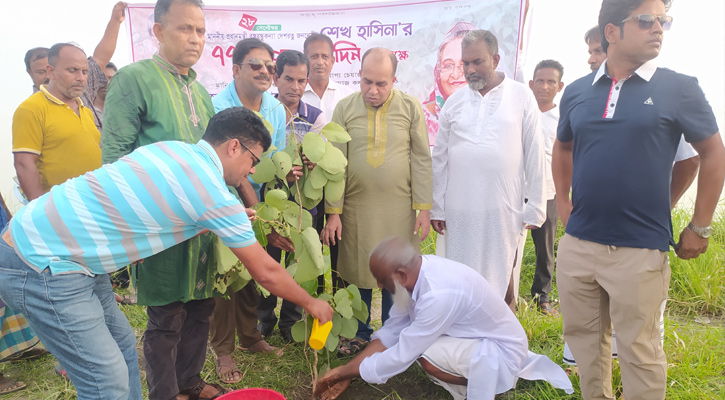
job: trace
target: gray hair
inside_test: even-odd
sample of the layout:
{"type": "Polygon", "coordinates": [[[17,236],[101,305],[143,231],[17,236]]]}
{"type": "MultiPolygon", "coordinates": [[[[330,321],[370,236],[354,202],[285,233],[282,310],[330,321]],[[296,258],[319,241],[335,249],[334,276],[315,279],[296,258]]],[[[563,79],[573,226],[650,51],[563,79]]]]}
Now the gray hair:
{"type": "Polygon", "coordinates": [[[407,269],[413,266],[420,253],[410,242],[398,237],[388,237],[379,243],[371,253],[371,257],[385,262],[391,268],[391,272],[401,269],[407,269]]]}
{"type": "Polygon", "coordinates": [[[490,31],[481,29],[479,30],[471,30],[463,37],[462,42],[462,47],[464,48],[474,44],[480,41],[484,41],[486,44],[488,49],[491,56],[498,54],[498,45],[497,38],[490,31]]]}

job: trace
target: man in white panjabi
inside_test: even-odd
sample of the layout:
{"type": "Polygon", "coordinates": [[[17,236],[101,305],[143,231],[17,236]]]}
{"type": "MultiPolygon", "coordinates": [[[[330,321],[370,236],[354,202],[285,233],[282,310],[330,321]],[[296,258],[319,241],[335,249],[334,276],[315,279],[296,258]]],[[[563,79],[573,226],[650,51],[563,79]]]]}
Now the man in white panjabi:
{"type": "Polygon", "coordinates": [[[493,289],[513,307],[514,303],[512,273],[514,266],[521,263],[516,253],[526,229],[535,229],[544,223],[546,215],[545,184],[545,153],[538,106],[529,88],[495,71],[499,60],[497,40],[493,34],[482,29],[468,32],[462,42],[462,61],[468,86],[451,95],[441,111],[438,134],[433,151],[433,206],[431,217],[432,228],[446,237],[446,257],[469,266],[481,274],[491,285],[493,289]]]}
{"type": "Polygon", "coordinates": [[[455,399],[492,400],[496,394],[506,392],[515,386],[517,378],[548,381],[554,386],[572,394],[572,384],[562,369],[548,358],[528,351],[527,337],[521,325],[500,296],[477,272],[458,262],[435,256],[421,256],[407,240],[394,237],[383,240],[373,251],[370,258],[370,270],[380,286],[394,294],[394,303],[389,320],[374,334],[372,342],[357,356],[347,364],[329,371],[316,385],[316,394],[327,400],[335,399],[347,388],[353,378],[358,376],[369,383],[379,384],[404,371],[417,361],[433,381],[446,389],[455,399]]]}

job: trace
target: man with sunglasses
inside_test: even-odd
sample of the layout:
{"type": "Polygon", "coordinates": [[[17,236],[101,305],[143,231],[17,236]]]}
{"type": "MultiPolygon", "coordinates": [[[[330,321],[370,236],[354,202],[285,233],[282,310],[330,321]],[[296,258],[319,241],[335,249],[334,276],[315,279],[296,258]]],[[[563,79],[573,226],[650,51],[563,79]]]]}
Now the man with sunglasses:
{"type": "MultiPolygon", "coordinates": [[[[272,83],[272,78],[276,71],[273,48],[255,37],[239,41],[235,46],[232,57],[233,62],[232,69],[233,80],[212,100],[215,110],[219,112],[230,107],[244,107],[259,113],[273,125],[272,144],[280,150],[285,146],[285,124],[286,115],[283,105],[268,91],[272,83]]],[[[257,325],[259,298],[255,285],[253,281],[238,292],[228,292],[229,299],[215,298],[216,306],[211,320],[210,341],[216,355],[216,373],[224,383],[237,383],[242,379],[242,375],[231,355],[235,349],[235,331],[241,347],[253,353],[267,353],[274,352],[280,356],[284,353],[269,344],[262,336],[271,332],[258,332],[257,325]]],[[[254,206],[262,197],[261,186],[250,178],[237,187],[236,191],[243,203],[248,207],[254,206]]],[[[273,248],[292,252],[293,248],[291,240],[273,232],[268,235],[268,251],[273,248]]],[[[301,176],[300,167],[294,169],[301,176]]],[[[272,257],[279,261],[279,257],[272,257]]]]}
{"type": "MultiPolygon", "coordinates": [[[[109,84],[104,111],[102,141],[102,163],[111,163],[142,146],[160,141],[177,140],[193,144],[200,140],[214,111],[209,94],[197,80],[197,72],[192,68],[200,59],[205,43],[205,22],[201,0],[158,0],[155,6],[153,31],[159,42],[159,50],[151,59],[139,61],[120,69],[109,84]]],[[[216,276],[213,253],[215,236],[206,232],[146,259],[142,266],[132,267],[131,273],[135,280],[138,293],[137,304],[146,305],[149,318],[144,336],[144,354],[150,400],[168,400],[181,392],[196,393],[208,399],[224,391],[205,383],[199,375],[205,361],[209,327],[209,318],[214,308],[214,280],[216,276]]]]}
{"type": "Polygon", "coordinates": [[[557,208],[567,233],[559,242],[557,277],[564,321],[564,335],[578,363],[582,396],[586,399],[614,399],[611,383],[611,326],[616,329],[624,397],[628,399],[665,399],[667,363],[660,335],[660,325],[670,280],[668,253],[671,244],[681,259],[695,258],[706,251],[711,230],[710,224],[725,180],[725,151],[712,110],[695,78],[657,67],[652,62],[661,49],[664,31],[670,28],[673,19],[666,15],[671,0],[604,0],[599,16],[603,49],[608,57],[597,71],[569,85],[562,98],[557,139],[554,145],[552,167],[557,195],[557,208]],[[701,156],[701,164],[695,208],[690,224],[681,233],[675,246],[670,217],[670,170],[682,134],[701,156]],[[566,194],[572,189],[572,201],[566,194]]]}

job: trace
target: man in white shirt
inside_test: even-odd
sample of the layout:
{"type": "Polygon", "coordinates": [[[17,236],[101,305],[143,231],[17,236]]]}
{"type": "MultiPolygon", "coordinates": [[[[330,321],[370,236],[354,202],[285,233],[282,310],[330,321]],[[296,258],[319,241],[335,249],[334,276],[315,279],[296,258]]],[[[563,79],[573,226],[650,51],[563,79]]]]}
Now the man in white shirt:
{"type": "Polygon", "coordinates": [[[543,60],[536,65],[532,79],[529,84],[541,112],[541,124],[545,147],[546,159],[545,181],[546,211],[546,221],[539,229],[531,230],[531,235],[535,248],[536,258],[535,271],[531,289],[531,294],[540,312],[546,315],[552,315],[554,312],[550,305],[548,296],[552,288],[551,284],[554,267],[554,243],[558,220],[553,179],[551,169],[551,160],[553,144],[556,138],[556,132],[559,119],[559,112],[554,100],[556,96],[563,88],[564,84],[561,80],[563,75],[563,66],[555,60],[543,60]]]}
{"type": "Polygon", "coordinates": [[[331,116],[338,102],[355,91],[353,87],[343,85],[330,79],[330,75],[335,62],[332,39],[327,36],[319,33],[312,33],[305,41],[303,47],[305,55],[309,58],[310,64],[309,82],[301,99],[304,102],[322,110],[325,115],[331,116]]]}
{"type": "MultiPolygon", "coordinates": [[[[305,41],[303,47],[304,54],[308,57],[310,65],[309,80],[300,101],[322,110],[326,118],[331,118],[338,102],[349,95],[356,91],[353,87],[342,85],[330,79],[330,75],[335,62],[334,45],[331,38],[326,35],[318,33],[312,33],[305,41]]],[[[333,288],[342,284],[338,278],[337,269],[337,261],[339,249],[338,244],[330,244],[330,254],[332,281],[333,288]]],[[[318,208],[320,213],[324,213],[324,200],[318,208]]],[[[319,282],[320,286],[324,286],[321,277],[319,282]]]]}
{"type": "Polygon", "coordinates": [[[433,150],[433,205],[431,220],[434,230],[446,237],[446,257],[469,266],[481,274],[510,306],[514,308],[516,287],[513,271],[522,262],[517,252],[526,230],[539,227],[545,222],[544,172],[546,164],[543,138],[540,125],[540,113],[533,95],[526,86],[495,71],[500,59],[497,40],[493,34],[484,30],[472,30],[462,39],[462,61],[468,86],[459,90],[448,98],[439,116],[439,130],[433,150]]]}
{"type": "Polygon", "coordinates": [[[417,361],[432,380],[450,392],[454,399],[489,399],[514,387],[517,379],[546,379],[558,388],[573,392],[572,384],[562,369],[548,358],[528,351],[527,337],[521,325],[500,296],[477,272],[460,263],[435,256],[421,256],[407,240],[393,237],[382,241],[370,255],[370,269],[380,286],[393,293],[395,300],[390,318],[374,336],[374,340],[351,362],[330,371],[318,381],[315,394],[327,399],[335,399],[345,390],[353,378],[358,376],[369,383],[382,384],[417,361]]]}

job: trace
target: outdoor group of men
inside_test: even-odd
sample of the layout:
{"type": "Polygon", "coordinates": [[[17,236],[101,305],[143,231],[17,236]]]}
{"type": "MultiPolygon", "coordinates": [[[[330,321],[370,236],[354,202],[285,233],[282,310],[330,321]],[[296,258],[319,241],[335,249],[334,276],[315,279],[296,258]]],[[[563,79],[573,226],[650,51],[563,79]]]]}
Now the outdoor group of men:
{"type": "MultiPolygon", "coordinates": [[[[10,221],[0,242],[0,294],[8,306],[22,313],[74,382],[79,399],[142,398],[134,333],[116,304],[107,274],[132,263],[139,304],[146,305],[149,319],[143,345],[149,399],[214,398],[226,392],[222,386],[203,382],[201,375],[209,341],[216,354],[216,371],[222,383],[235,384],[243,377],[232,356],[237,340],[246,351],[283,354],[264,340],[278,324],[281,336],[291,341],[290,329],[305,311],[324,323],[332,318],[331,306],[310,296],[280,267],[282,252],[294,252],[293,242],[273,230],[266,251],[254,239],[251,207],[263,199],[263,187],[248,177],[270,144],[282,150],[291,136],[320,130],[329,120],[340,124],[352,139],[339,147],[348,159],[344,197],[311,210],[323,243],[330,246],[335,285],[356,284],[370,310],[373,288],[381,287],[383,328],[374,334],[369,321],[360,321],[356,337],[339,348],[343,354],[358,354],[351,362],[326,374],[316,386],[322,398],[337,398],[355,376],[380,384],[416,362],[455,398],[489,399],[514,387],[517,378],[546,380],[570,392],[571,383],[559,366],[529,351],[526,336],[513,312],[522,239],[530,229],[538,255],[532,294],[541,313],[554,314],[549,299],[554,263],[554,240],[558,215],[567,231],[559,244],[557,277],[566,342],[578,364],[582,397],[586,399],[614,399],[611,385],[612,325],[617,329],[616,341],[626,399],[664,399],[667,367],[659,329],[669,282],[668,249],[673,244],[680,258],[693,258],[706,251],[711,221],[725,179],[725,153],[714,116],[695,79],[652,65],[672,21],[667,0],[603,0],[598,27],[586,33],[593,73],[569,85],[558,107],[553,101],[563,87],[563,67],[553,59],[538,63],[528,87],[496,71],[500,59],[496,37],[486,30],[469,30],[462,39],[460,66],[468,84],[450,96],[440,111],[437,138],[431,154],[423,107],[418,99],[394,88],[398,59],[388,49],[371,48],[362,56],[359,92],[330,80],[334,58],[331,38],[314,32],[305,41],[303,51],[285,50],[275,58],[271,46],[256,39],[242,39],[233,50],[232,82],[212,99],[192,68],[202,55],[206,34],[201,0],[159,0],[155,5],[153,31],[160,44],[158,54],[118,70],[105,91],[101,65],[109,65],[111,53],[96,50],[91,58],[71,43],[29,52],[25,65],[39,91],[19,106],[13,121],[13,150],[20,187],[31,202],[10,221]],[[215,296],[215,246],[228,246],[258,283],[284,299],[278,321],[275,296],[260,300],[253,284],[223,299],[215,296]],[[693,220],[674,243],[669,212],[696,176],[699,165],[700,176],[693,220]],[[419,244],[432,228],[446,239],[446,258],[420,255],[419,244]],[[272,135],[250,110],[258,112],[273,126],[272,135]],[[278,95],[267,92],[274,82],[278,95]]],[[[117,4],[103,42],[116,39],[126,4],[117,4]]],[[[286,177],[291,184],[300,178],[303,167],[294,167],[286,177]]]]}

